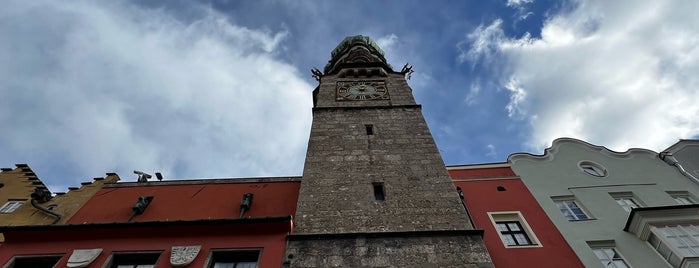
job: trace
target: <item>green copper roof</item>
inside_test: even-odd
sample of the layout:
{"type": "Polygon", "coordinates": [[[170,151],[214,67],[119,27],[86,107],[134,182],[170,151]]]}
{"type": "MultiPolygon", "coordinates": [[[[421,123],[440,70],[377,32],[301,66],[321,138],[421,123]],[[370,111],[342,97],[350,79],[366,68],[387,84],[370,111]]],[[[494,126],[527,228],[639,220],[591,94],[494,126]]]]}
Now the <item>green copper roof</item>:
{"type": "Polygon", "coordinates": [[[367,36],[358,35],[356,36],[347,36],[332,52],[330,57],[335,58],[337,54],[341,52],[352,44],[360,42],[368,45],[372,47],[378,51],[381,56],[385,56],[383,51],[371,38],[367,36]]]}

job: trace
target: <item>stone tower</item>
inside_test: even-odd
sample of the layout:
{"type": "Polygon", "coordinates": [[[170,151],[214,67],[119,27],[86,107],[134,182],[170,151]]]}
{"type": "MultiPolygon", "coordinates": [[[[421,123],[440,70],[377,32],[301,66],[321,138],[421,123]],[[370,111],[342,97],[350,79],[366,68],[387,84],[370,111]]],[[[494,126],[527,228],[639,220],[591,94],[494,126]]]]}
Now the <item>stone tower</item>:
{"type": "Polygon", "coordinates": [[[421,112],[421,106],[416,103],[405,78],[407,69],[397,72],[387,63],[380,47],[367,36],[346,37],[332,52],[331,59],[322,72],[314,70],[320,84],[314,91],[313,121],[294,224],[294,232],[288,239],[286,264],[291,267],[493,267],[481,238],[482,232],[473,229],[421,112]]]}

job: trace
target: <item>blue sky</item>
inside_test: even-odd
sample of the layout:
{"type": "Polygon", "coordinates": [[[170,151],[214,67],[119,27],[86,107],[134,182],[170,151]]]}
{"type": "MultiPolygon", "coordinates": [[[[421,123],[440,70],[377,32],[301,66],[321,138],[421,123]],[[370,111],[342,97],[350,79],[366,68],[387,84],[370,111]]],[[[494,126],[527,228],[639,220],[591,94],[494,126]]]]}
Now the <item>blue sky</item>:
{"type": "Polygon", "coordinates": [[[317,83],[309,74],[312,67],[322,68],[329,59],[331,50],[347,35],[368,35],[379,43],[395,69],[409,62],[415,70],[410,83],[447,165],[503,162],[511,152],[541,153],[557,137],[573,137],[622,152],[634,146],[659,151],[682,139],[699,137],[699,19],[692,12],[699,9],[697,1],[551,1],[529,0],[473,1],[295,1],[9,1],[0,12],[0,125],[0,165],[6,167],[27,162],[53,191],[60,191],[108,172],[117,172],[125,182],[135,180],[134,169],[163,173],[166,179],[301,175],[311,120],[311,92],[317,83]]]}

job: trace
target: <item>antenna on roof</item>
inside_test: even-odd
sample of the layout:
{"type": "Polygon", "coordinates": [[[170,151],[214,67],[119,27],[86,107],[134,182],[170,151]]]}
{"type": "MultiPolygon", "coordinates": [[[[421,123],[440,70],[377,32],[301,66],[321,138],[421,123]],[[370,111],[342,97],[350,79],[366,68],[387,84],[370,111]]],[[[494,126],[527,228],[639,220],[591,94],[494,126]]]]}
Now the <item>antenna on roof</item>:
{"type": "Polygon", "coordinates": [[[134,170],[134,174],[140,175],[138,177],[138,182],[147,182],[149,178],[150,178],[153,176],[142,171],[134,170]]]}

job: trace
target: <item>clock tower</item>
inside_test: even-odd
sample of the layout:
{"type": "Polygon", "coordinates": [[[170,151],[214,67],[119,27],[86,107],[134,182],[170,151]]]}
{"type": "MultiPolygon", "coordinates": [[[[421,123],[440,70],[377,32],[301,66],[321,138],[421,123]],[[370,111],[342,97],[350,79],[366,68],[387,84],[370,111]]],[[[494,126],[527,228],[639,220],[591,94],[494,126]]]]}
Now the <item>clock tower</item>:
{"type": "Polygon", "coordinates": [[[292,267],[493,267],[482,240],[482,231],[474,229],[447,171],[421,112],[421,106],[416,103],[405,77],[410,68],[397,72],[387,63],[381,48],[367,36],[352,36],[344,39],[331,53],[331,59],[322,72],[314,69],[313,73],[320,83],[313,93],[313,120],[294,224],[294,233],[289,235],[285,265],[292,267]]]}

